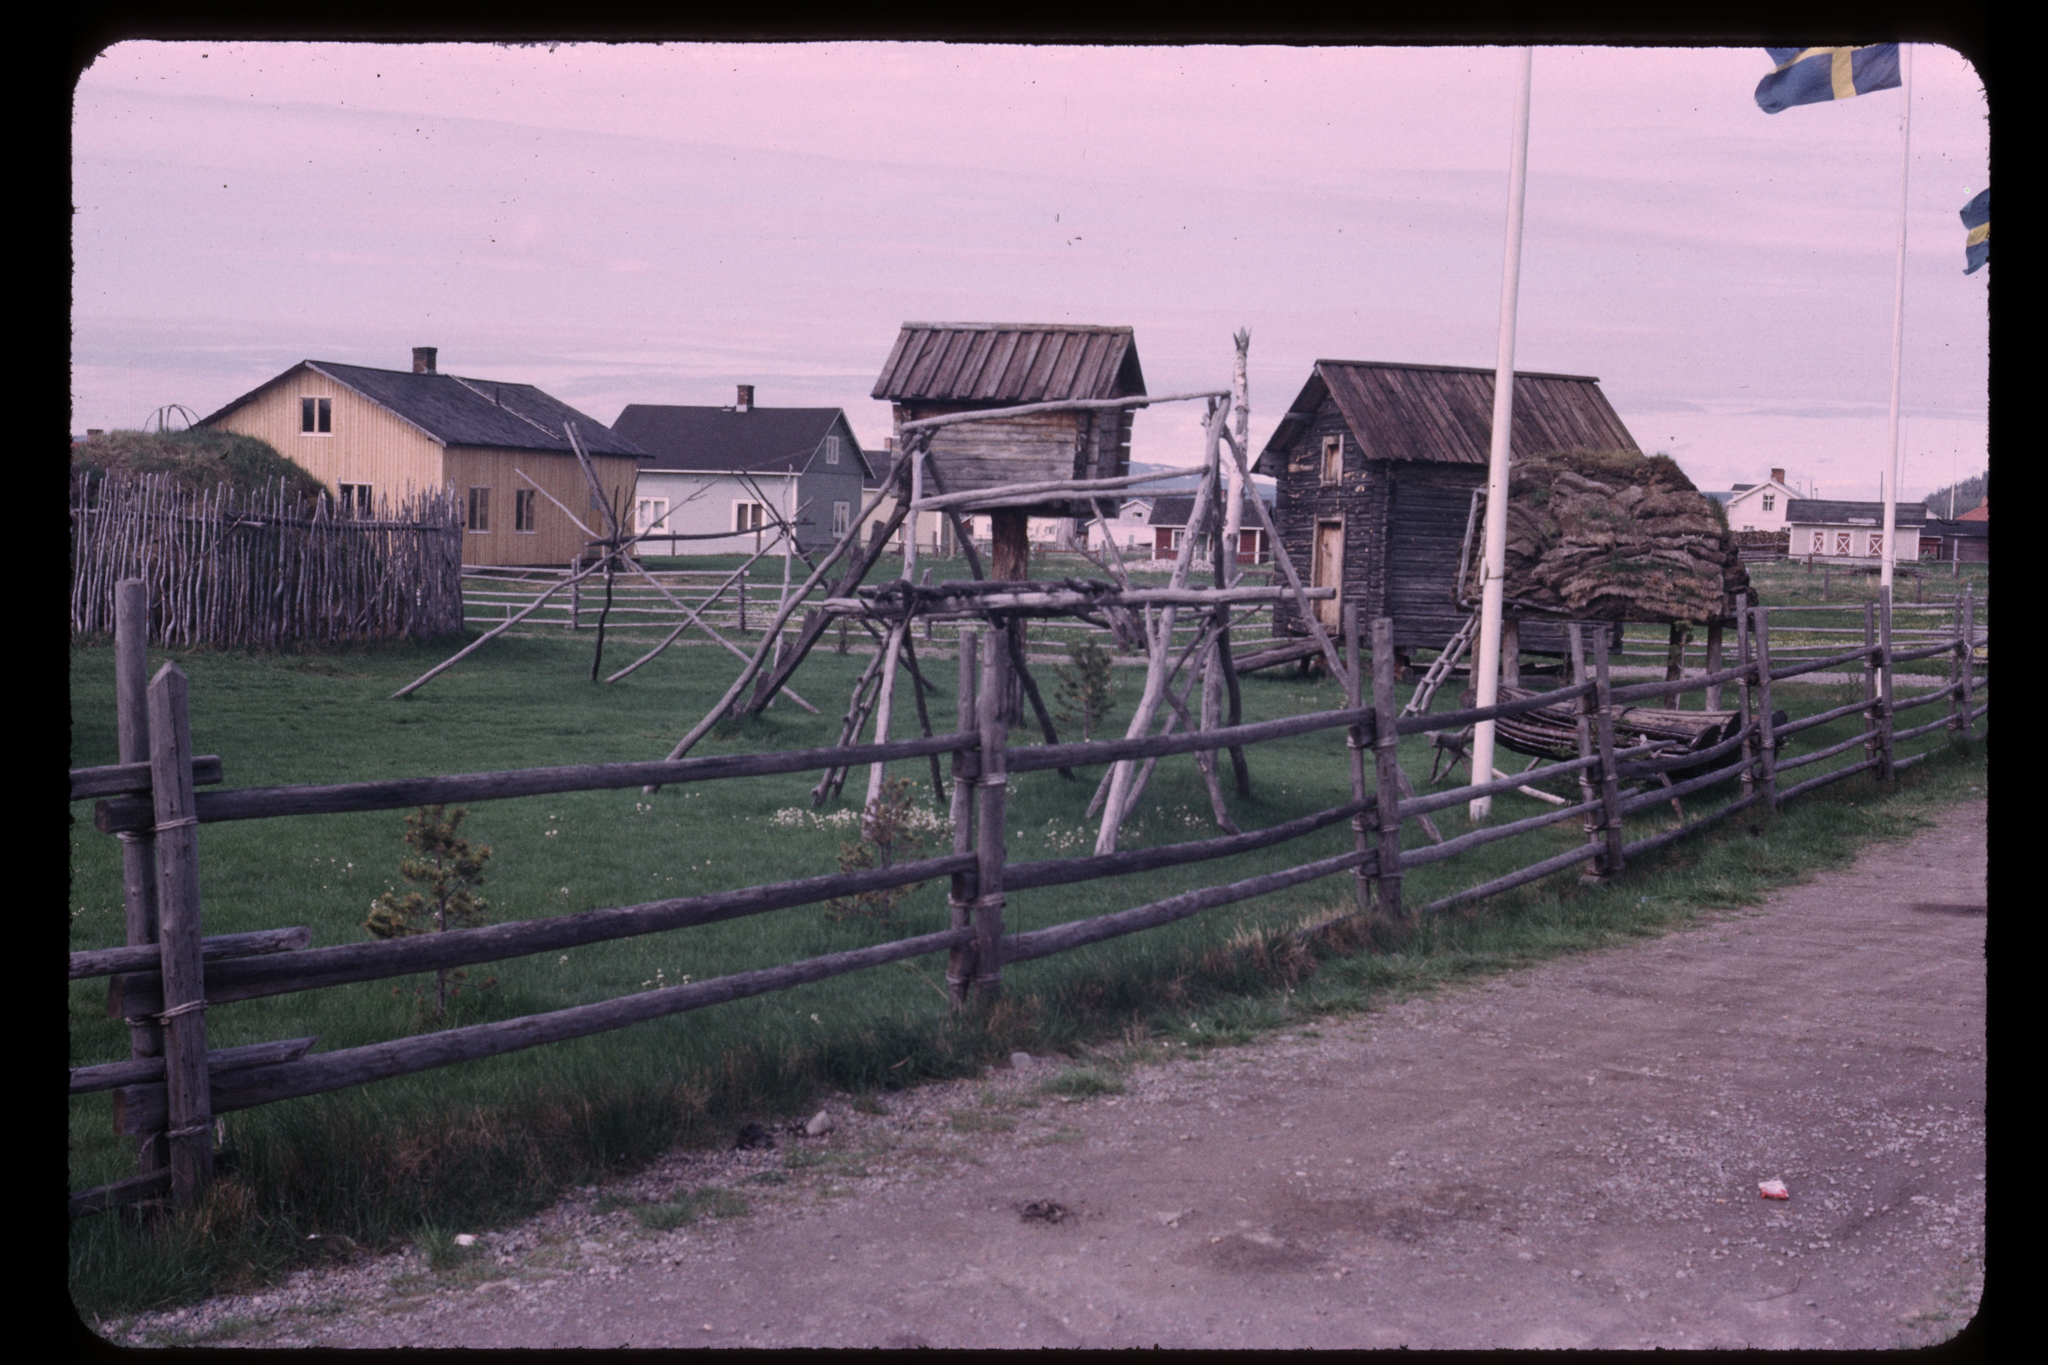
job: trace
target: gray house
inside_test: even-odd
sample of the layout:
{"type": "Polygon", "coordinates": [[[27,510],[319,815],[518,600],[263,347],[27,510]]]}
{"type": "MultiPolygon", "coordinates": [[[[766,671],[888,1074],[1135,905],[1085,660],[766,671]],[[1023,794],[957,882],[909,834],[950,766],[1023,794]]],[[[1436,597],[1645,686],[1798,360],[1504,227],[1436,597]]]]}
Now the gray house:
{"type": "Polygon", "coordinates": [[[778,518],[795,522],[797,546],[806,552],[830,549],[861,511],[863,483],[873,483],[873,472],[841,408],[760,408],[753,403],[753,385],[741,385],[731,406],[630,404],[611,428],[650,455],[639,470],[634,512],[634,529],[657,528],[641,545],[651,554],[702,554],[766,548],[773,543],[778,518]]]}

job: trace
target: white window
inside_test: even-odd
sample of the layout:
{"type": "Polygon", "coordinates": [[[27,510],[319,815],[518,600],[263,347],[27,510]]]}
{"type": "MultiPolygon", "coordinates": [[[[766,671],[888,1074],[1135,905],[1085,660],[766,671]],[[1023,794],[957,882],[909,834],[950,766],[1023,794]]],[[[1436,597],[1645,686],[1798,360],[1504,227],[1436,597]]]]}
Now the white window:
{"type": "Polygon", "coordinates": [[[372,485],[341,483],[337,486],[339,498],[339,515],[352,518],[370,518],[373,514],[372,485]]]}
{"type": "Polygon", "coordinates": [[[761,530],[766,523],[765,508],[763,504],[752,502],[735,502],[735,531],[761,530]]]}
{"type": "Polygon", "coordinates": [[[851,505],[846,501],[834,501],[832,513],[832,533],[835,538],[843,537],[850,528],[851,505]]]}
{"type": "Polygon", "coordinates": [[[664,498],[642,498],[637,501],[634,530],[639,531],[673,532],[668,524],[669,502],[664,498]]]}
{"type": "Polygon", "coordinates": [[[301,434],[327,435],[332,433],[332,397],[301,397],[301,434]]]}
{"type": "Polygon", "coordinates": [[[489,532],[491,488],[486,487],[472,487],[468,489],[467,510],[467,528],[471,533],[484,534],[489,532]]]}
{"type": "Polygon", "coordinates": [[[830,465],[837,465],[840,461],[841,446],[839,436],[835,434],[826,436],[824,443],[825,462],[830,465]]]}
{"type": "Polygon", "coordinates": [[[1762,497],[1762,510],[1768,513],[1774,510],[1775,495],[1770,493],[1765,493],[1762,497]]]}

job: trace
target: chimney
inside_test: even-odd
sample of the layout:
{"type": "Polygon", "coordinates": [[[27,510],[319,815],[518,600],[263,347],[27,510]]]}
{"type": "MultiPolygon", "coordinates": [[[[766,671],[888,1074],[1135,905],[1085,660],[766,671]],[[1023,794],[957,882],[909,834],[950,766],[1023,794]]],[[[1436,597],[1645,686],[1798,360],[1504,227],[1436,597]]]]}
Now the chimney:
{"type": "Polygon", "coordinates": [[[1781,468],[1772,468],[1770,475],[1771,481],[1781,484],[1785,483],[1785,470],[1781,468]]]}
{"type": "Polygon", "coordinates": [[[741,413],[749,412],[753,406],[754,390],[754,385],[742,384],[737,386],[735,411],[741,413]]]}
{"type": "Polygon", "coordinates": [[[437,347],[413,347],[413,372],[417,374],[436,374],[437,347]]]}

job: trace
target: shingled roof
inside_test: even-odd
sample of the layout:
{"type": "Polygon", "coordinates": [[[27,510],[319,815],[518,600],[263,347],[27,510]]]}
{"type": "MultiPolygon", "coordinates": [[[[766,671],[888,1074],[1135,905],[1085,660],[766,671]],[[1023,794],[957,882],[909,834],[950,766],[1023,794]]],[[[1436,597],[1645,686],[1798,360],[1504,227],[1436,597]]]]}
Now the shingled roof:
{"type": "Polygon", "coordinates": [[[895,402],[909,401],[995,405],[1132,396],[1146,392],[1131,328],[1057,324],[905,323],[870,396],[895,402]]]}
{"type": "MultiPolygon", "coordinates": [[[[844,418],[842,408],[737,408],[712,406],[631,404],[623,410],[612,429],[650,453],[650,462],[642,466],[650,471],[799,473],[806,469],[825,436],[844,418]]],[[[870,468],[856,441],[849,440],[850,454],[864,472],[870,468]]]]}
{"type": "MultiPolygon", "coordinates": [[[[638,457],[646,453],[602,423],[530,385],[461,377],[439,372],[397,371],[309,360],[300,365],[354,391],[416,427],[445,446],[471,446],[573,453],[563,423],[573,420],[589,454],[638,457]]],[[[278,380],[273,380],[231,402],[198,424],[209,425],[250,401],[278,380]]]]}
{"type": "MultiPolygon", "coordinates": [[[[1806,525],[1882,525],[1884,506],[1881,502],[1864,502],[1812,499],[1788,499],[1785,512],[1785,522],[1806,525]]],[[[1924,502],[1901,502],[1896,505],[1895,525],[1900,527],[1921,526],[1930,519],[1924,502]]]]}
{"type": "MultiPolygon", "coordinates": [[[[1315,413],[1325,395],[1331,397],[1366,458],[1486,465],[1489,459],[1495,372],[1491,369],[1325,359],[1316,361],[1310,378],[1269,439],[1258,460],[1260,473],[1281,474],[1286,451],[1315,413]]],[[[1640,449],[1598,387],[1597,377],[1516,371],[1509,451],[1513,459],[1570,449],[1640,449]]]]}

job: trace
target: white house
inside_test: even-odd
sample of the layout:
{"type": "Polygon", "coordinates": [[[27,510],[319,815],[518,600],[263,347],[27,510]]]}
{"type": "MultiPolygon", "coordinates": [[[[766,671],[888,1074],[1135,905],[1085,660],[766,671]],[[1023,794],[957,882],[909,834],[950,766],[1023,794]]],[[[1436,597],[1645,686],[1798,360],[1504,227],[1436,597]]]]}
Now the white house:
{"type": "Polygon", "coordinates": [[[863,486],[873,480],[870,467],[841,408],[757,408],[751,385],[739,385],[733,406],[629,404],[612,429],[638,433],[628,439],[651,457],[639,468],[633,523],[635,530],[657,529],[642,548],[652,554],[704,554],[770,548],[779,520],[795,522],[797,547],[811,553],[832,547],[862,507],[863,486]]]}
{"type": "Polygon", "coordinates": [[[1759,484],[1736,484],[1728,493],[1716,493],[1707,495],[1722,504],[1726,511],[1729,528],[1734,531],[1756,531],[1777,532],[1785,529],[1788,506],[1796,495],[1785,481],[1785,469],[1773,468],[1767,481],[1759,484]]]}
{"type": "MultiPolygon", "coordinates": [[[[1787,504],[1786,523],[1789,533],[1788,554],[1793,558],[1838,563],[1879,563],[1886,554],[1883,531],[1884,505],[1878,502],[1854,502],[1794,498],[1787,504]]],[[[1925,504],[1900,502],[1895,511],[1896,541],[1890,548],[1893,563],[1918,559],[1920,535],[1928,520],[1925,504]]]]}

